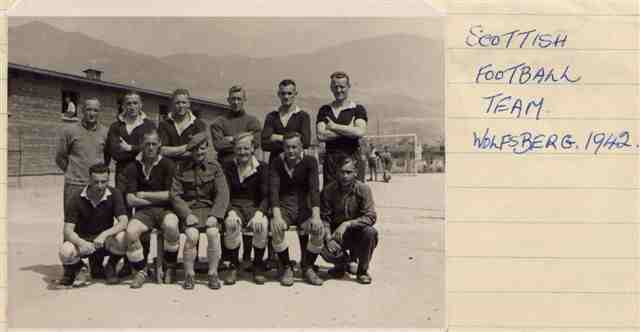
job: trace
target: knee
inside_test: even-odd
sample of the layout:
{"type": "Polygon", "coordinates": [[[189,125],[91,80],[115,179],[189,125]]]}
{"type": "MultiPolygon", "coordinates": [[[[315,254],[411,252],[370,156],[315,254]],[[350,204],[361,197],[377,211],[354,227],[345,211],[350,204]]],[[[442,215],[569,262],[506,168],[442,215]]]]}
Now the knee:
{"type": "Polygon", "coordinates": [[[59,256],[62,262],[66,263],[70,262],[75,259],[78,255],[75,245],[70,242],[65,242],[60,246],[59,251],[59,256]]]}
{"type": "Polygon", "coordinates": [[[126,230],[126,238],[128,242],[133,242],[139,239],[141,234],[144,230],[144,228],[142,224],[139,220],[135,219],[131,219],[129,223],[126,230]]]}
{"type": "Polygon", "coordinates": [[[229,230],[232,229],[234,234],[240,230],[240,223],[238,219],[234,218],[232,218],[228,216],[228,217],[224,219],[224,221],[225,229],[229,230]]]}
{"type": "Polygon", "coordinates": [[[377,241],[378,237],[378,232],[374,227],[368,226],[370,227],[365,227],[363,230],[363,234],[364,238],[370,241],[377,241]]]}
{"type": "Polygon", "coordinates": [[[220,239],[219,238],[219,234],[220,236],[218,229],[214,227],[209,227],[208,229],[207,227],[206,234],[209,241],[220,239]]]}
{"type": "Polygon", "coordinates": [[[163,222],[163,230],[168,233],[178,233],[179,226],[179,222],[178,218],[175,214],[171,213],[165,216],[163,222]]]}
{"type": "Polygon", "coordinates": [[[259,236],[267,236],[268,232],[268,221],[266,218],[262,218],[257,220],[253,223],[252,229],[254,236],[258,235],[259,236]]]}
{"type": "Polygon", "coordinates": [[[115,254],[120,255],[124,254],[126,251],[125,232],[120,232],[114,236],[106,243],[107,249],[111,252],[115,254]]]}
{"type": "Polygon", "coordinates": [[[186,238],[185,242],[185,246],[191,247],[195,247],[197,245],[199,237],[199,231],[195,228],[190,227],[185,230],[185,234],[186,238]]]}

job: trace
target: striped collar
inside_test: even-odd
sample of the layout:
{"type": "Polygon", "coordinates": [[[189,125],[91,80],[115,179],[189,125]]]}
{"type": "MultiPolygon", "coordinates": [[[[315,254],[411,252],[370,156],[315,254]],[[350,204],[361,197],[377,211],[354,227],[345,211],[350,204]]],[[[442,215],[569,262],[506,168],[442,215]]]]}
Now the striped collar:
{"type": "Polygon", "coordinates": [[[244,171],[240,169],[237,159],[234,159],[236,166],[240,183],[244,182],[243,181],[251,176],[257,172],[257,169],[259,165],[259,162],[254,155],[252,157],[249,163],[249,168],[245,169],[244,171]]]}

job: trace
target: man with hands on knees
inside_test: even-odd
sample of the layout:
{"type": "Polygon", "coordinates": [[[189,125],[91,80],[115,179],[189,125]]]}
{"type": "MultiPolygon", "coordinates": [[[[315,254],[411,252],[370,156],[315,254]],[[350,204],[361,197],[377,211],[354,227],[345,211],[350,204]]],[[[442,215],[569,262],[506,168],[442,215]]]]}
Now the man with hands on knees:
{"type": "MultiPolygon", "coordinates": [[[[147,277],[146,258],[143,253],[140,236],[156,228],[162,229],[164,233],[164,254],[167,264],[167,272],[165,276],[165,283],[172,283],[175,278],[175,267],[179,246],[179,238],[178,219],[169,209],[170,205],[169,194],[175,169],[174,163],[160,154],[161,145],[158,133],[154,130],[145,134],[142,140],[142,150],[136,158],[136,162],[128,165],[124,172],[125,176],[126,199],[130,207],[135,208],[135,213],[129,222],[126,232],[127,247],[127,256],[129,263],[135,274],[134,278],[131,284],[131,288],[138,288],[142,287],[147,277]]],[[[116,277],[107,280],[108,283],[119,283],[116,277]]]]}
{"type": "Polygon", "coordinates": [[[285,134],[284,141],[284,151],[279,157],[272,160],[270,167],[270,196],[273,213],[271,224],[273,247],[282,265],[280,282],[284,286],[293,286],[293,272],[289,255],[288,245],[285,239],[286,231],[289,225],[298,225],[298,230],[301,249],[301,266],[305,280],[312,285],[322,285],[323,281],[315,272],[313,268],[315,261],[323,246],[324,229],[320,214],[318,162],[315,157],[303,154],[301,135],[295,131],[285,134]]]}
{"type": "MultiPolygon", "coordinates": [[[[64,227],[64,241],[59,250],[59,256],[63,264],[64,274],[59,283],[64,286],[72,286],[77,275],[84,265],[81,259],[87,257],[94,257],[99,263],[99,268],[102,268],[102,262],[108,254],[124,255],[125,246],[124,231],[127,227],[128,219],[122,196],[119,190],[108,186],[109,170],[104,163],[96,163],[89,168],[89,183],[81,192],[70,197],[64,227]],[[114,225],[114,218],[118,219],[114,225]]],[[[110,272],[117,262],[110,257],[105,273],[108,279],[110,272]]]]}
{"type": "MultiPolygon", "coordinates": [[[[378,243],[378,232],[374,227],[377,217],[371,190],[368,185],[357,180],[357,162],[353,156],[342,155],[336,160],[338,169],[338,179],[324,188],[321,195],[321,213],[323,221],[329,225],[329,230],[326,237],[326,246],[323,250],[323,254],[328,251],[331,255],[346,249],[352,258],[358,259],[357,277],[357,281],[363,284],[370,284],[372,279],[368,272],[373,253],[378,243]]],[[[347,262],[346,260],[329,269],[329,275],[334,278],[342,278],[347,270],[347,262]]]]}
{"type": "Polygon", "coordinates": [[[229,202],[229,188],[223,171],[218,161],[207,161],[207,151],[209,147],[206,133],[202,132],[193,136],[187,145],[187,149],[191,154],[192,160],[178,165],[173,180],[170,195],[173,209],[180,221],[186,237],[183,252],[183,257],[185,273],[183,288],[189,290],[194,288],[195,280],[195,272],[194,265],[197,255],[198,240],[200,232],[206,232],[208,246],[207,253],[209,269],[208,274],[208,286],[212,289],[217,289],[221,287],[218,276],[218,266],[221,256],[221,242],[219,228],[227,210],[229,202]]]}

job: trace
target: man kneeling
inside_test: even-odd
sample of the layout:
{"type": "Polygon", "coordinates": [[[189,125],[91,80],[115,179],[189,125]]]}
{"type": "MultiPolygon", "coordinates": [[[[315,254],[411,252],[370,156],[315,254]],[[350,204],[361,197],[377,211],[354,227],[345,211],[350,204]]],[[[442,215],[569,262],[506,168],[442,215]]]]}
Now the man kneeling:
{"type": "MultiPolygon", "coordinates": [[[[357,281],[363,284],[369,284],[372,280],[368,272],[370,262],[378,241],[378,233],[374,226],[377,217],[371,190],[368,185],[356,179],[357,175],[356,162],[352,157],[343,155],[337,159],[338,175],[338,181],[332,183],[325,187],[321,194],[321,215],[324,222],[329,224],[331,236],[327,236],[327,250],[334,252],[344,249],[348,250],[351,256],[358,260],[357,281]]],[[[342,278],[347,270],[346,262],[329,269],[329,275],[334,278],[342,278]]]]}
{"type": "MultiPolygon", "coordinates": [[[[59,284],[66,286],[72,286],[77,274],[83,266],[81,259],[87,257],[96,257],[101,268],[104,257],[109,254],[123,255],[125,247],[124,240],[124,234],[128,221],[126,210],[121,193],[117,189],[107,186],[109,178],[109,168],[101,162],[90,167],[89,172],[89,184],[79,193],[71,197],[67,203],[67,210],[64,228],[64,242],[60,248],[59,255],[64,267],[64,275],[59,284]],[[114,217],[118,219],[114,226],[114,217]]],[[[110,257],[105,273],[107,278],[115,274],[115,264],[118,262],[110,257]]]]}
{"type": "Polygon", "coordinates": [[[227,182],[223,171],[218,161],[208,161],[207,154],[209,145],[206,133],[199,133],[192,137],[186,148],[191,152],[192,160],[178,165],[174,178],[170,194],[174,210],[181,222],[186,236],[183,252],[185,275],[183,289],[193,289],[195,273],[194,266],[200,232],[206,232],[208,245],[207,252],[209,269],[208,274],[208,286],[212,289],[217,289],[221,287],[218,277],[217,269],[221,256],[221,245],[219,229],[219,221],[223,220],[229,203],[229,192],[227,182]]]}
{"type": "MultiPolygon", "coordinates": [[[[135,214],[130,221],[126,230],[127,250],[127,257],[131,266],[136,273],[131,284],[131,288],[138,288],[142,287],[147,278],[146,267],[146,261],[140,241],[140,236],[144,233],[160,227],[164,233],[164,254],[167,264],[167,271],[164,282],[171,283],[175,280],[175,267],[179,246],[179,239],[178,218],[168,210],[170,206],[169,194],[175,170],[174,164],[170,159],[162,157],[159,152],[161,147],[160,139],[157,131],[150,131],[144,135],[142,142],[142,151],[136,158],[136,162],[129,164],[124,171],[125,179],[126,197],[128,204],[136,210],[135,214]]],[[[110,283],[118,283],[117,277],[106,281],[110,283]]]]}

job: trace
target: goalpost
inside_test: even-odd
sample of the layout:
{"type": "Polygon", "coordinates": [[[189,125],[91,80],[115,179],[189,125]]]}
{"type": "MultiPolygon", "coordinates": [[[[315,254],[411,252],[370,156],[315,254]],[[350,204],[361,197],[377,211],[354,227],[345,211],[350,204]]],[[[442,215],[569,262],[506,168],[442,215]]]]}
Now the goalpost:
{"type": "MultiPolygon", "coordinates": [[[[380,153],[384,152],[385,146],[391,154],[393,159],[391,170],[392,173],[413,176],[417,176],[417,164],[422,158],[422,147],[419,143],[417,134],[411,133],[405,134],[375,135],[365,136],[367,149],[366,147],[367,159],[368,159],[372,146],[380,153]]],[[[379,164],[377,169],[380,175],[383,166],[379,164]]],[[[367,177],[369,173],[367,161],[367,177]]]]}

